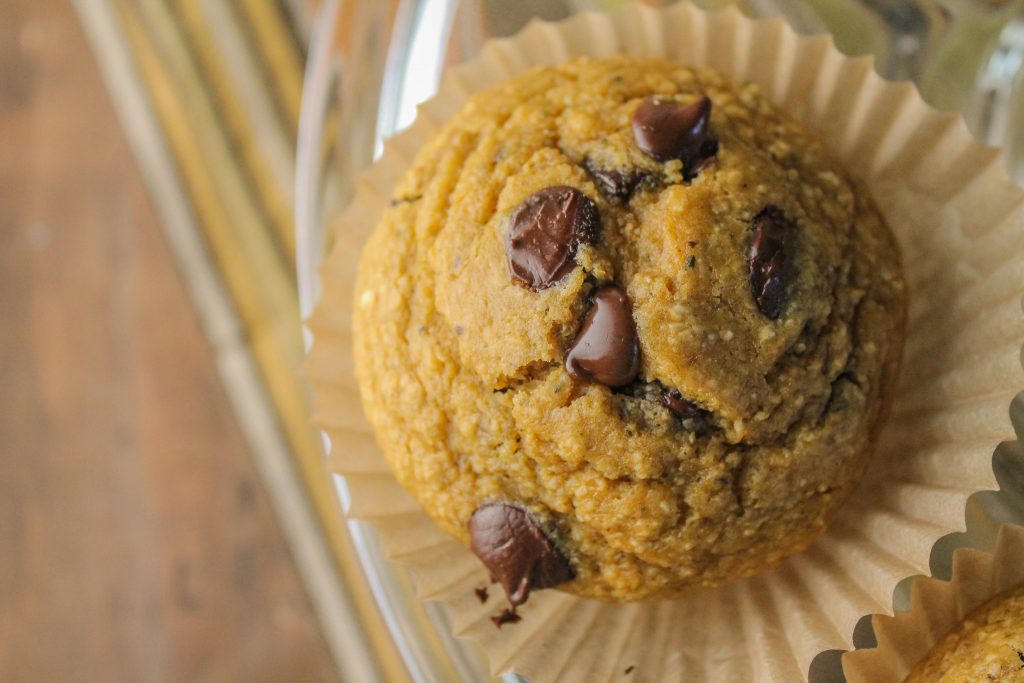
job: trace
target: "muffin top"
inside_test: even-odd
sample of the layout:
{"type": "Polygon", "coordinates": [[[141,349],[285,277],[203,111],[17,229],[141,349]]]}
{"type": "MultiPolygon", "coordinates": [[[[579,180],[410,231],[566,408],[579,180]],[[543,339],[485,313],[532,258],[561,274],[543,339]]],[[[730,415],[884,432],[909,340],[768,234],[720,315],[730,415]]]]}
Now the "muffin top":
{"type": "Polygon", "coordinates": [[[954,683],[984,681],[997,681],[1001,683],[1024,683],[1024,585],[1012,590],[995,597],[974,611],[930,651],[905,680],[905,683],[954,683]]]}
{"type": "Polygon", "coordinates": [[[622,600],[664,597],[749,574],[806,545],[863,474],[899,360],[905,311],[900,261],[894,239],[864,188],[847,177],[810,134],[764,99],[755,86],[732,84],[718,74],[656,59],[576,59],[561,66],[535,69],[472,97],[418,154],[365,248],[355,289],[355,364],[364,406],[395,476],[443,528],[473,548],[511,595],[554,584],[580,595],[622,600]]]}

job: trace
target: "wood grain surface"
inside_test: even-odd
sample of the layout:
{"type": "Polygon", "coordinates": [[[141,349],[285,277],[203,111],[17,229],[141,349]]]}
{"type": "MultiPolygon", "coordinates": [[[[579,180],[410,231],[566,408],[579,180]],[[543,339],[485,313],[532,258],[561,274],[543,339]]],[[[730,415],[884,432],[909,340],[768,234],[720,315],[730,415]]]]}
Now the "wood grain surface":
{"type": "Polygon", "coordinates": [[[0,0],[0,681],[331,681],[337,678],[289,556],[224,395],[204,341],[72,10],[60,0],[0,0]]]}

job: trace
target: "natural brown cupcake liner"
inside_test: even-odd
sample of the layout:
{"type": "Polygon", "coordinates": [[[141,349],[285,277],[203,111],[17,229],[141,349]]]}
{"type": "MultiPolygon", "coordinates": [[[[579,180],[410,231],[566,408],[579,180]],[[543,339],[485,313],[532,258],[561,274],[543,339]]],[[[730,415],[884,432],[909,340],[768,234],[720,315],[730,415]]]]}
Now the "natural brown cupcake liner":
{"type": "Polygon", "coordinates": [[[332,440],[331,467],[346,478],[352,495],[351,516],[372,521],[390,558],[412,570],[420,597],[445,605],[457,634],[479,643],[495,672],[514,670],[533,681],[802,680],[819,652],[851,648],[850,637],[861,615],[890,612],[893,589],[905,577],[928,572],[929,556],[936,539],[964,529],[965,502],[974,491],[995,488],[991,456],[997,443],[1013,435],[1006,409],[1021,383],[1019,352],[1024,326],[1019,306],[1024,287],[1023,195],[1004,172],[999,154],[973,140],[958,117],[928,108],[911,84],[886,82],[875,73],[870,60],[845,58],[826,37],[800,37],[781,21],[752,21],[734,9],[707,14],[685,3],[660,11],[636,4],[612,14],[581,14],[557,24],[534,22],[515,37],[489,42],[477,59],[448,73],[436,98],[422,106],[412,127],[386,143],[384,155],[361,180],[354,202],[337,223],[335,246],[323,269],[323,300],[308,325],[315,338],[308,369],[315,392],[315,419],[332,440]],[[877,456],[865,482],[812,547],[759,575],[673,602],[610,605],[550,590],[536,592],[520,610],[522,621],[498,630],[490,620],[505,604],[498,590],[482,605],[473,590],[488,583],[487,573],[470,552],[442,532],[391,476],[362,414],[352,368],[351,315],[359,250],[390,198],[392,188],[426,140],[474,93],[535,65],[560,63],[574,56],[625,54],[667,57],[686,65],[714,67],[733,80],[757,82],[767,98],[817,132],[848,170],[865,181],[901,242],[911,294],[910,315],[902,375],[877,456]]]}
{"type": "Polygon", "coordinates": [[[954,551],[951,580],[943,581],[929,577],[918,578],[911,584],[909,609],[892,616],[874,615],[872,619],[877,646],[869,649],[859,649],[843,655],[843,668],[849,683],[900,683],[929,651],[966,616],[983,603],[1003,592],[1024,584],[1024,526],[1007,524],[1000,527],[992,552],[962,548],[954,551]]]}

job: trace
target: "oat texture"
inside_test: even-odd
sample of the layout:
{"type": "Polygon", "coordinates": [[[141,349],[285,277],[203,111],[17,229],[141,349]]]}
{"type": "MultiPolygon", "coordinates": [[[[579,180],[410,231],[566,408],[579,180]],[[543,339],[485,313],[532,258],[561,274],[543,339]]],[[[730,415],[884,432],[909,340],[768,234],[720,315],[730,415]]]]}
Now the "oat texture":
{"type": "Polygon", "coordinates": [[[560,588],[577,594],[613,600],[659,599],[752,573],[807,545],[856,485],[868,462],[898,366],[905,313],[901,265],[894,239],[864,188],[846,175],[809,133],[762,98],[755,86],[732,84],[713,71],[691,69],[668,61],[626,58],[574,60],[556,68],[539,68],[471,98],[418,155],[365,248],[358,275],[354,324],[357,374],[365,408],[384,454],[399,481],[446,531],[468,544],[467,522],[478,504],[509,500],[529,510],[574,566],[576,578],[560,588]],[[529,194],[550,186],[574,186],[597,204],[602,224],[598,240],[579,248],[576,267],[556,286],[534,291],[512,280],[504,249],[510,217],[529,194]],[[593,289],[612,282],[629,294],[641,352],[641,374],[632,386],[615,388],[571,378],[564,357],[587,312],[593,289]],[[708,95],[718,154],[688,183],[680,160],[658,162],[636,147],[630,119],[644,98],[654,95],[683,104],[708,95]],[[752,295],[748,259],[752,220],[767,206],[777,207],[796,228],[785,304],[777,320],[765,316],[752,295]],[[697,420],[678,418],[661,399],[670,389],[703,411],[697,420]],[[603,174],[633,188],[620,197],[597,179],[603,174]]]}
{"type": "Polygon", "coordinates": [[[904,683],[971,683],[991,681],[1002,683],[1024,683],[1024,585],[994,598],[970,614],[958,627],[935,646],[906,679],[904,683]]]}

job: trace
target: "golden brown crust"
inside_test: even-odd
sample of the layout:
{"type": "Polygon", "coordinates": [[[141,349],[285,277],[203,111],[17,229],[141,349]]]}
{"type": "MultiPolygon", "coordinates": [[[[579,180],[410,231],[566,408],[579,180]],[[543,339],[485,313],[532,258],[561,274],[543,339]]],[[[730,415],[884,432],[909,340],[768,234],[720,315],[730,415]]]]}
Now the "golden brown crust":
{"type": "Polygon", "coordinates": [[[733,85],[713,71],[689,69],[663,60],[575,60],[560,67],[537,69],[472,98],[420,153],[364,250],[356,291],[355,340],[357,375],[367,413],[393,472],[441,526],[465,543],[469,516],[483,501],[510,500],[529,508],[571,559],[578,577],[565,590],[606,599],[658,598],[752,573],[807,544],[862,476],[899,361],[905,312],[901,269],[895,241],[864,188],[848,179],[810,135],[760,97],[755,87],[733,85]],[[512,281],[503,249],[510,216],[530,193],[555,185],[575,186],[597,204],[603,228],[598,242],[580,247],[576,268],[556,286],[534,292],[512,281]],[[562,364],[596,286],[613,283],[624,289],[632,302],[642,356],[641,382],[623,391],[572,380],[562,364]],[[679,161],[657,162],[636,147],[629,122],[638,104],[652,93],[686,102],[707,94],[713,102],[711,126],[720,143],[717,158],[688,185],[679,161]],[[751,293],[747,255],[754,217],[768,205],[777,206],[797,228],[794,274],[779,320],[766,318],[751,293]],[[669,387],[709,412],[709,431],[688,429],[654,394],[669,387]],[[629,199],[606,196],[595,182],[594,171],[615,171],[643,178],[629,199]]]}

